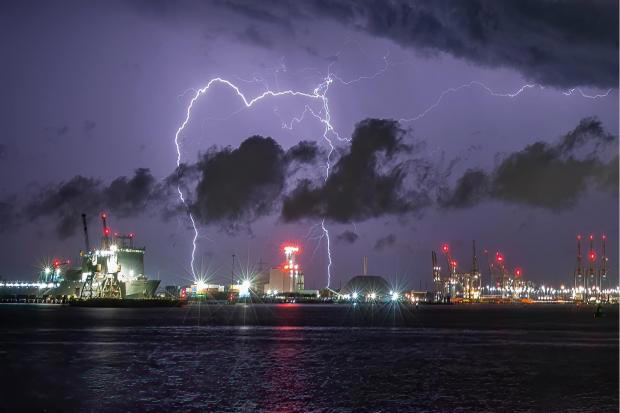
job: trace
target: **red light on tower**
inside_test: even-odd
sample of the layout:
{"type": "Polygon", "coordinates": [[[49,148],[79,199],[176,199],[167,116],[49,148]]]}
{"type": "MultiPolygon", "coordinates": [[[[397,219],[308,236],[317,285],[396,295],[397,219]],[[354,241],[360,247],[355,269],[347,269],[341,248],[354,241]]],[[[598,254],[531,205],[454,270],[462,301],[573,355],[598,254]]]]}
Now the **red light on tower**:
{"type": "Polygon", "coordinates": [[[519,267],[515,268],[514,272],[515,276],[515,278],[521,278],[522,274],[522,272],[521,268],[517,268],[519,267]]]}
{"type": "Polygon", "coordinates": [[[595,251],[591,251],[589,254],[589,258],[591,262],[595,262],[597,257],[595,251]]]}
{"type": "Polygon", "coordinates": [[[452,268],[456,268],[458,263],[457,262],[456,260],[452,260],[451,263],[452,268]]]}
{"type": "Polygon", "coordinates": [[[106,219],[107,217],[106,213],[104,212],[101,213],[101,218],[106,219]]]}
{"type": "Polygon", "coordinates": [[[106,227],[104,230],[104,234],[105,236],[109,236],[110,234],[110,229],[106,227]]]}
{"type": "Polygon", "coordinates": [[[496,254],[496,261],[497,259],[498,263],[503,263],[504,261],[504,257],[502,253],[498,252],[496,254]]]}
{"type": "Polygon", "coordinates": [[[606,235],[604,233],[602,236],[603,241],[604,240],[606,239],[606,235]]]}
{"type": "Polygon", "coordinates": [[[441,247],[444,254],[448,254],[449,250],[449,244],[445,243],[441,245],[443,246],[441,247]]]}
{"type": "Polygon", "coordinates": [[[581,240],[581,235],[577,235],[577,240],[581,240]]]}
{"type": "Polygon", "coordinates": [[[592,233],[589,237],[589,241],[590,239],[592,242],[593,238],[593,236],[592,233]]]}

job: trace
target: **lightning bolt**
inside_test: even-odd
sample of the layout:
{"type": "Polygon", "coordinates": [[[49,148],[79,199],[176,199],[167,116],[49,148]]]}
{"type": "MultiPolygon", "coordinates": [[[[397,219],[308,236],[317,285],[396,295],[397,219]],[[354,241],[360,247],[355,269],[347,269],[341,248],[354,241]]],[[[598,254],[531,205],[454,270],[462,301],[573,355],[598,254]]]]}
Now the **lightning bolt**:
{"type": "MultiPolygon", "coordinates": [[[[276,91],[271,90],[263,79],[256,76],[251,80],[239,79],[244,82],[262,82],[267,90],[252,99],[248,99],[235,84],[230,81],[220,77],[213,78],[202,88],[195,90],[187,108],[184,120],[175,133],[174,141],[177,153],[177,169],[180,175],[181,156],[180,141],[182,133],[191,120],[192,109],[199,98],[210,90],[211,86],[218,84],[228,87],[240,98],[244,106],[241,110],[250,108],[255,104],[269,97],[292,96],[301,97],[321,102],[321,109],[317,111],[308,105],[304,106],[303,112],[289,122],[283,122],[281,127],[292,130],[293,124],[302,122],[308,114],[324,125],[322,136],[330,148],[326,158],[325,171],[325,181],[329,178],[331,163],[331,157],[335,149],[333,144],[332,137],[340,141],[350,141],[350,138],[344,138],[340,136],[331,123],[331,116],[327,94],[332,83],[336,81],[343,85],[350,85],[365,80],[372,80],[384,74],[396,64],[389,62],[389,53],[383,56],[384,66],[373,74],[361,76],[357,78],[346,80],[331,72],[332,62],[328,67],[326,77],[310,92],[305,92],[292,90],[276,91]]],[[[422,112],[410,118],[401,118],[398,122],[405,123],[418,121],[439,106],[447,95],[456,93],[464,89],[475,87],[481,88],[491,96],[509,98],[515,98],[530,89],[536,88],[545,89],[541,84],[525,84],[513,92],[501,93],[495,91],[480,81],[472,81],[456,87],[449,88],[441,92],[436,100],[422,112]]],[[[187,209],[189,218],[193,229],[191,260],[190,264],[192,275],[197,279],[195,269],[195,257],[199,232],[194,218],[179,183],[177,189],[181,201],[187,209]]],[[[327,241],[327,289],[330,285],[332,260],[329,232],[323,219],[320,224],[323,233],[319,240],[325,237],[327,241]]],[[[611,93],[612,89],[603,94],[590,95],[584,92],[579,88],[573,88],[561,93],[566,96],[577,94],[584,98],[595,99],[606,97],[611,93]]],[[[281,60],[278,71],[286,71],[286,67],[281,60]]],[[[277,71],[275,81],[277,86],[277,71]]]]}
{"type": "MultiPolygon", "coordinates": [[[[311,93],[292,90],[278,91],[267,90],[261,94],[251,99],[247,98],[235,84],[228,80],[218,77],[212,79],[203,87],[195,91],[187,108],[184,120],[175,133],[174,141],[177,153],[177,169],[180,175],[181,155],[180,140],[182,133],[189,123],[194,105],[201,96],[207,93],[213,85],[220,84],[229,87],[242,101],[245,108],[249,108],[258,102],[268,97],[291,96],[303,97],[321,102],[321,110],[317,112],[307,105],[304,113],[311,113],[313,117],[320,121],[324,126],[322,135],[330,147],[326,161],[326,170],[325,179],[329,178],[331,155],[335,149],[330,134],[342,140],[331,124],[331,117],[328,99],[326,95],[333,80],[328,74],[323,80],[311,93]]],[[[179,183],[176,188],[181,201],[187,209],[194,234],[192,241],[192,249],[190,265],[192,274],[196,279],[195,264],[195,257],[199,232],[194,218],[179,183]]],[[[327,268],[328,278],[328,287],[331,279],[331,269],[332,263],[329,238],[329,233],[323,219],[321,226],[324,234],[327,238],[328,258],[329,263],[327,268]]]]}

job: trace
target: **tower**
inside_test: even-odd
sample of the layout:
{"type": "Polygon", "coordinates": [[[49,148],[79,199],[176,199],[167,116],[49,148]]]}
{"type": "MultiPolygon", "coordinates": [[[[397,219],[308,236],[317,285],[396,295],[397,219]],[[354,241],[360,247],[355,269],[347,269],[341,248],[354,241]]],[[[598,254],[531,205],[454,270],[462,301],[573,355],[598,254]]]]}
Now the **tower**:
{"type": "Polygon", "coordinates": [[[585,288],[582,260],[581,245],[581,235],[577,235],[577,265],[574,276],[574,283],[575,299],[579,299],[579,300],[583,299],[583,291],[585,288]]]}
{"type": "Polygon", "coordinates": [[[441,268],[438,264],[437,259],[436,252],[432,250],[432,272],[433,280],[435,287],[435,301],[443,301],[443,284],[441,278],[441,268]]]}
{"type": "Polygon", "coordinates": [[[602,257],[601,255],[601,260],[599,278],[599,288],[602,292],[607,286],[607,273],[606,264],[608,259],[606,255],[606,245],[605,247],[606,236],[607,235],[603,234],[601,239],[602,243],[601,247],[602,247],[601,251],[602,257]]]}
{"type": "Polygon", "coordinates": [[[288,271],[289,275],[287,283],[288,291],[294,292],[298,292],[304,290],[304,277],[300,267],[297,261],[297,255],[299,252],[299,246],[287,245],[283,247],[284,252],[286,261],[284,265],[284,270],[288,271]]]}
{"type": "Polygon", "coordinates": [[[480,297],[481,291],[481,274],[479,268],[477,257],[476,246],[475,240],[472,240],[472,267],[470,272],[467,277],[465,289],[467,294],[468,298],[472,299],[476,299],[480,297]]]}
{"type": "Polygon", "coordinates": [[[597,283],[595,270],[596,254],[593,247],[593,242],[594,236],[591,234],[589,237],[590,244],[589,242],[588,263],[588,272],[586,278],[586,290],[588,290],[589,294],[596,294],[597,287],[597,283]]]}

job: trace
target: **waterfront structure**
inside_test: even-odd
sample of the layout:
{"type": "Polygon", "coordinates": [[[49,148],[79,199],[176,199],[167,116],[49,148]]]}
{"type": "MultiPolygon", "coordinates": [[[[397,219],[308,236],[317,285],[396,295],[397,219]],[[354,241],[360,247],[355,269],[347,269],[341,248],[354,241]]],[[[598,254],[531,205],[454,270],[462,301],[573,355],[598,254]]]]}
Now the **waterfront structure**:
{"type": "Polygon", "coordinates": [[[351,278],[340,291],[340,295],[356,299],[371,301],[378,300],[380,301],[389,298],[390,292],[390,287],[387,281],[382,276],[370,275],[365,274],[363,275],[358,275],[351,278]]]}
{"type": "Polygon", "coordinates": [[[482,289],[482,277],[478,263],[475,241],[472,241],[472,266],[469,272],[457,272],[458,262],[452,256],[449,244],[445,243],[441,245],[441,250],[447,262],[449,273],[447,277],[442,277],[441,271],[441,267],[438,262],[436,253],[433,250],[431,254],[432,262],[432,275],[435,288],[434,295],[434,301],[439,302],[458,300],[477,300],[480,298],[482,289]]]}
{"type": "Polygon", "coordinates": [[[293,245],[284,245],[283,249],[285,260],[280,266],[271,268],[269,272],[269,283],[263,287],[263,291],[276,291],[286,293],[299,293],[304,291],[305,284],[303,271],[298,261],[297,256],[300,251],[300,247],[293,245]]]}

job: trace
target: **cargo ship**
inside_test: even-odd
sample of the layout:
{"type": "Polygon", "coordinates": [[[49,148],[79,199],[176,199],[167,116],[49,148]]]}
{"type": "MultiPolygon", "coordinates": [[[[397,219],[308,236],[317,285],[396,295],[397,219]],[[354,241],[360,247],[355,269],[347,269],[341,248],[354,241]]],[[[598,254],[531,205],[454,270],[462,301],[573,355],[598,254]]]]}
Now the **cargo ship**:
{"type": "Polygon", "coordinates": [[[155,293],[161,281],[150,279],[144,274],[144,262],[145,248],[134,246],[135,235],[131,233],[127,234],[112,233],[107,224],[107,216],[104,212],[101,216],[103,228],[103,234],[99,248],[91,248],[89,241],[86,217],[83,213],[82,218],[84,228],[85,250],[80,252],[81,266],[71,268],[69,260],[53,260],[52,265],[43,269],[39,277],[39,283],[52,285],[51,288],[43,289],[39,294],[45,296],[57,297],[61,296],[74,299],[150,299],[155,297],[155,293]]]}

